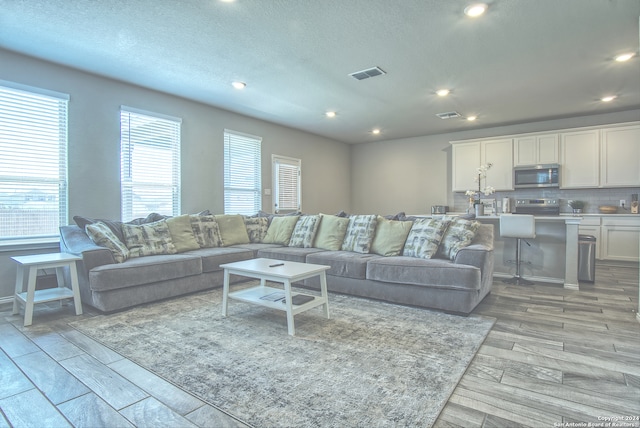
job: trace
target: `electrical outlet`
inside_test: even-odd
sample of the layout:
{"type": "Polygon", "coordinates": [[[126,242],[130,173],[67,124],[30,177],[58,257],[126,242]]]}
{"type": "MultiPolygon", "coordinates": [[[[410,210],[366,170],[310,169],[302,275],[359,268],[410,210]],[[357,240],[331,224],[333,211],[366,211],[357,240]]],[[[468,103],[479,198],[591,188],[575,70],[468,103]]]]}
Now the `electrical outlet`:
{"type": "Polygon", "coordinates": [[[622,200],[619,200],[619,206],[621,207],[625,207],[626,205],[626,201],[624,199],[620,199],[622,200]]]}

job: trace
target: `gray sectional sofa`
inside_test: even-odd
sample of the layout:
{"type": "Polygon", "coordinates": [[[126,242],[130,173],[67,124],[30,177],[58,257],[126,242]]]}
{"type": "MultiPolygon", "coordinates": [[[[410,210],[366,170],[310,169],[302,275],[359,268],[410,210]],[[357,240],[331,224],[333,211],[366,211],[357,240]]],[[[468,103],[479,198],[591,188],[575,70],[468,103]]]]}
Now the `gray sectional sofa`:
{"type": "MultiPolygon", "coordinates": [[[[259,222],[267,227],[257,233],[245,216],[247,227],[247,239],[219,232],[222,237],[214,247],[203,247],[202,234],[199,246],[167,249],[165,241],[161,249],[149,255],[139,254],[117,262],[119,255],[111,248],[96,244],[91,230],[74,225],[61,227],[61,251],[82,256],[78,269],[82,302],[105,312],[112,312],[141,304],[222,286],[224,277],[220,264],[260,257],[289,261],[306,262],[332,266],[327,272],[327,283],[329,291],[463,314],[468,314],[491,290],[494,258],[493,249],[493,226],[478,223],[471,242],[452,252],[450,257],[442,257],[440,250],[430,258],[402,255],[379,255],[356,239],[355,244],[347,250],[332,248],[320,243],[320,238],[298,246],[288,246],[294,239],[283,241],[282,235],[266,233],[273,230],[271,217],[259,222]]],[[[316,277],[299,285],[312,288],[320,288],[316,277]]],[[[226,216],[217,216],[221,226],[226,216]]],[[[194,232],[203,232],[194,226],[194,232]]],[[[234,281],[245,280],[235,276],[234,281]]],[[[404,254],[410,253],[405,246],[404,254]]]]}

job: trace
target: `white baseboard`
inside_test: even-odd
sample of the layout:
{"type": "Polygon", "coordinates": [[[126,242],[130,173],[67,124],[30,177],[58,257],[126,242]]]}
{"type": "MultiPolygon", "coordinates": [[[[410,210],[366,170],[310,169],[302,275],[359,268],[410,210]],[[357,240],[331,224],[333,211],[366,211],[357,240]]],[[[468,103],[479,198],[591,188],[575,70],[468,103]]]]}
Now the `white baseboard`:
{"type": "Polygon", "coordinates": [[[8,304],[10,303],[12,304],[14,299],[13,296],[6,296],[8,297],[4,297],[0,298],[0,305],[4,304],[8,304]]]}

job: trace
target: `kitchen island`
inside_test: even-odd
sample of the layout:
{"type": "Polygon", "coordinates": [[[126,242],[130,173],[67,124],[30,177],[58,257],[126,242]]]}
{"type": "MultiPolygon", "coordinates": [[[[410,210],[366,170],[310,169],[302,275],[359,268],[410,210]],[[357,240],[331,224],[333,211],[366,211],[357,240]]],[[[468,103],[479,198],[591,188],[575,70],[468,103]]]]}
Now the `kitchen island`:
{"type": "MultiPolygon", "coordinates": [[[[526,240],[531,245],[527,245],[523,240],[521,248],[521,273],[524,278],[534,281],[557,283],[563,284],[564,288],[578,290],[578,228],[582,218],[578,217],[556,216],[535,216],[536,224],[536,238],[526,240]]],[[[515,263],[509,262],[515,259],[516,238],[501,238],[499,215],[489,215],[476,218],[482,223],[494,225],[494,234],[495,238],[494,251],[495,256],[494,277],[510,278],[515,272],[515,263]]]]}

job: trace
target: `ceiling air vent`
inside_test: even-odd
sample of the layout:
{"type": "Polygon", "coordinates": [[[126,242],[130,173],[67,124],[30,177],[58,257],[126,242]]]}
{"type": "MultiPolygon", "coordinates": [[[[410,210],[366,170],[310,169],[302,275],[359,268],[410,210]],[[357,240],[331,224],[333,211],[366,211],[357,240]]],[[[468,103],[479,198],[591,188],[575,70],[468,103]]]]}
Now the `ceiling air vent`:
{"type": "Polygon", "coordinates": [[[378,67],[374,67],[372,68],[352,73],[348,74],[352,77],[358,80],[363,80],[368,78],[386,74],[383,70],[378,67]]]}
{"type": "Polygon", "coordinates": [[[435,115],[441,119],[448,119],[452,118],[461,117],[461,116],[458,112],[452,111],[454,112],[451,112],[439,113],[435,115]]]}

